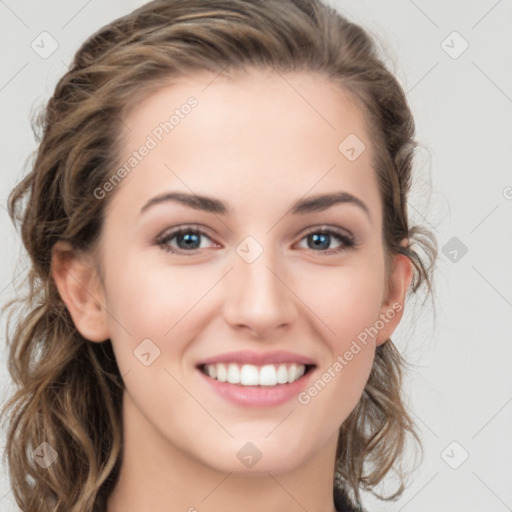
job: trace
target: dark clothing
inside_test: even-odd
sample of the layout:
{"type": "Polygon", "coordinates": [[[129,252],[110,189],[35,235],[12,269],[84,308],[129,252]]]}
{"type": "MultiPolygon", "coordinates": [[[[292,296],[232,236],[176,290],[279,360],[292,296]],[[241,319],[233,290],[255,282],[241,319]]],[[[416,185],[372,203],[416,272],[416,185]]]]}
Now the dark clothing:
{"type": "Polygon", "coordinates": [[[346,493],[343,489],[334,488],[333,494],[334,500],[334,504],[337,512],[364,512],[360,506],[354,506],[350,500],[346,493]]]}

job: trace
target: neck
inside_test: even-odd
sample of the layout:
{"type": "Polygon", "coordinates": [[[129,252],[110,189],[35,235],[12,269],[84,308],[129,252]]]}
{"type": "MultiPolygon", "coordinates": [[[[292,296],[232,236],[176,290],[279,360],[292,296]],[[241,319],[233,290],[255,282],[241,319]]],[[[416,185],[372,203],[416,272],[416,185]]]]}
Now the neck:
{"type": "Polygon", "coordinates": [[[333,480],[337,433],[320,450],[298,467],[288,471],[264,471],[257,473],[223,472],[200,461],[171,443],[157,432],[141,415],[125,391],[123,402],[123,460],[118,481],[108,499],[106,512],[172,512],[176,511],[199,512],[259,512],[263,510],[270,512],[286,511],[291,512],[336,512],[333,500],[333,480]]]}

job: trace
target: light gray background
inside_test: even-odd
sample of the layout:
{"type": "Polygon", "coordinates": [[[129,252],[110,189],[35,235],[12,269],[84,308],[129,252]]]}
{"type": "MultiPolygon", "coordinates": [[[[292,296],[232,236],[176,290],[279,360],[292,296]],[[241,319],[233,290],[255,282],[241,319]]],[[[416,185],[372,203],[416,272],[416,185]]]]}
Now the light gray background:
{"type": "MultiPolygon", "coordinates": [[[[512,2],[508,0],[449,1],[403,0],[349,0],[330,3],[372,32],[385,47],[388,61],[406,91],[417,122],[417,138],[423,146],[418,153],[416,181],[409,206],[413,221],[427,224],[439,239],[440,254],[436,282],[436,323],[429,305],[410,307],[393,340],[416,367],[407,377],[408,405],[421,430],[425,451],[424,463],[410,480],[408,489],[396,503],[380,503],[368,495],[363,503],[371,512],[388,511],[487,512],[512,510],[512,380],[511,376],[512,260],[512,116],[512,2]],[[466,43],[470,46],[459,55],[466,43]]],[[[20,257],[20,240],[9,220],[5,207],[8,193],[24,172],[25,159],[36,146],[29,124],[30,113],[46,101],[81,43],[101,26],[145,3],[137,0],[88,0],[0,0],[0,91],[1,125],[0,236],[3,243],[0,255],[0,303],[13,296],[12,278],[24,269],[25,262],[20,257]],[[30,45],[45,30],[59,43],[56,51],[44,60],[30,45]]],[[[4,463],[0,472],[0,511],[17,511],[10,491],[4,463]]],[[[11,385],[3,359],[0,371],[3,398],[11,385]]],[[[391,489],[394,481],[389,478],[382,490],[391,489]]],[[[2,318],[2,358],[5,353],[2,318]]]]}

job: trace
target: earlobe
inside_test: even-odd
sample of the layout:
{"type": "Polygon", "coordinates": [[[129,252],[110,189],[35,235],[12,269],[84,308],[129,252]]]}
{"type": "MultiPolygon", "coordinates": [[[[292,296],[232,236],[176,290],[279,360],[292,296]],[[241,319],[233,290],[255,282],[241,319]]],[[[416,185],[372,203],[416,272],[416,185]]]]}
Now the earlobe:
{"type": "Polygon", "coordinates": [[[396,254],[393,258],[393,269],[390,278],[390,284],[386,299],[382,305],[380,313],[380,318],[384,326],[379,331],[375,339],[377,347],[389,339],[401,320],[404,309],[406,294],[409,288],[413,275],[412,264],[409,258],[402,254],[396,254]]]}
{"type": "Polygon", "coordinates": [[[76,327],[83,337],[91,341],[100,342],[107,340],[109,336],[108,326],[106,320],[106,314],[103,289],[97,270],[92,257],[78,252],[67,242],[60,241],[55,244],[52,253],[52,276],[62,299],[66,305],[76,327]]]}

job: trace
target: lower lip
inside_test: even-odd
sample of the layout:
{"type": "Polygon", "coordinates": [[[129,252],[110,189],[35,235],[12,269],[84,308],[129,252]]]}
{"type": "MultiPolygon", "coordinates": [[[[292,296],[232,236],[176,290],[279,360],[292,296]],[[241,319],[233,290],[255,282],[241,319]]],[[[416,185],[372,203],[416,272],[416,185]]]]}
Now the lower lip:
{"type": "Polygon", "coordinates": [[[300,392],[304,390],[309,379],[315,368],[311,368],[307,373],[297,380],[292,383],[273,386],[243,386],[226,382],[221,382],[208,376],[198,369],[199,374],[218,395],[237,405],[252,407],[269,407],[281,405],[297,397],[300,392]]]}

